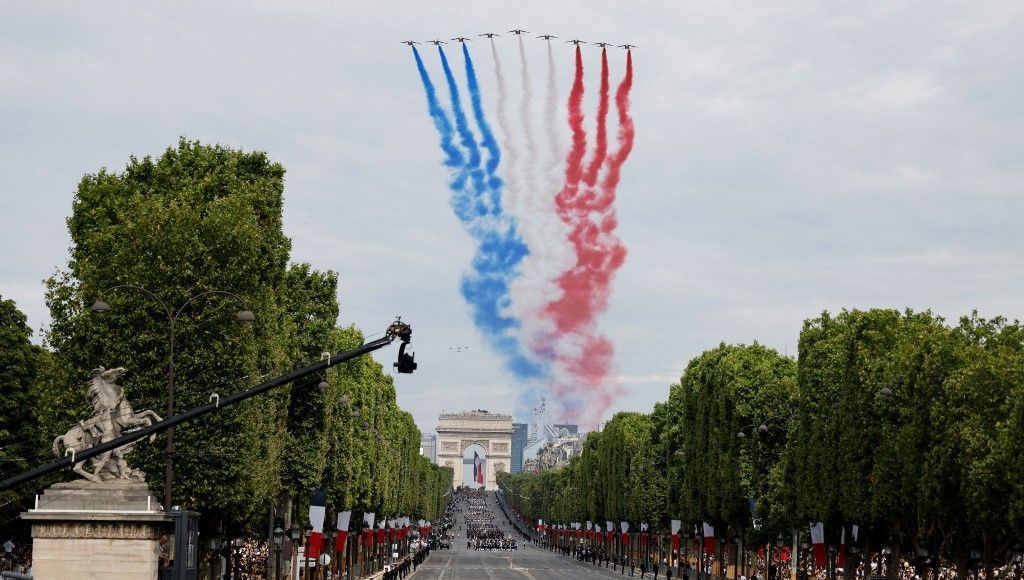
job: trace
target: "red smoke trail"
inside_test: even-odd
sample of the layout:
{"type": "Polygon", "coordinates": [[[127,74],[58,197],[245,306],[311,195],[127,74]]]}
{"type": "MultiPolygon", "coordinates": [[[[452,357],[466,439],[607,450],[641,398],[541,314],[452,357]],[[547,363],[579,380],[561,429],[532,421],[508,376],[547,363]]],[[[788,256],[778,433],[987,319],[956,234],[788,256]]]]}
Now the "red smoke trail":
{"type": "Polygon", "coordinates": [[[582,56],[580,47],[576,46],[574,81],[570,92],[568,104],[568,119],[572,135],[572,145],[567,156],[565,173],[566,177],[564,187],[556,197],[556,208],[564,220],[563,210],[571,206],[571,202],[576,196],[583,171],[583,160],[586,150],[586,133],[583,126],[584,120],[582,109],[582,104],[584,93],[582,56]]]}
{"type": "Polygon", "coordinates": [[[596,143],[594,155],[583,177],[584,183],[589,187],[593,187],[596,183],[599,171],[605,159],[607,150],[607,118],[609,110],[609,73],[606,49],[602,48],[602,56],[599,106],[598,110],[596,132],[596,143]]]}
{"type": "Polygon", "coordinates": [[[635,132],[633,122],[629,112],[630,103],[629,98],[632,85],[633,72],[631,52],[627,50],[626,73],[616,92],[616,104],[619,120],[618,151],[608,159],[608,166],[602,186],[603,194],[610,197],[614,200],[615,192],[620,179],[620,169],[630,154],[633,146],[635,132]]]}
{"type": "Polygon", "coordinates": [[[563,343],[571,343],[571,352],[559,352],[558,360],[583,392],[573,393],[573,385],[557,385],[552,388],[561,400],[570,395],[583,396],[584,401],[568,401],[565,411],[569,418],[595,425],[621,389],[607,382],[613,358],[613,346],[610,340],[596,331],[596,316],[606,309],[611,290],[610,284],[615,272],[625,261],[626,249],[614,234],[617,220],[613,204],[622,166],[632,150],[634,131],[629,111],[629,95],[632,84],[632,56],[627,51],[627,72],[615,95],[619,126],[617,151],[606,159],[605,120],[608,110],[607,56],[602,54],[602,93],[599,108],[597,145],[594,159],[582,178],[588,189],[580,196],[578,178],[585,138],[582,128],[582,113],[579,109],[582,98],[580,53],[577,49],[577,82],[581,86],[575,102],[571,93],[569,116],[574,138],[574,146],[567,159],[566,184],[556,201],[559,215],[572,230],[569,237],[576,254],[576,264],[557,280],[563,292],[561,297],[548,305],[546,312],[554,321],[557,334],[563,343]],[[606,174],[596,191],[597,174],[603,164],[606,174]],[[577,138],[582,140],[583,146],[577,151],[577,138]]]}

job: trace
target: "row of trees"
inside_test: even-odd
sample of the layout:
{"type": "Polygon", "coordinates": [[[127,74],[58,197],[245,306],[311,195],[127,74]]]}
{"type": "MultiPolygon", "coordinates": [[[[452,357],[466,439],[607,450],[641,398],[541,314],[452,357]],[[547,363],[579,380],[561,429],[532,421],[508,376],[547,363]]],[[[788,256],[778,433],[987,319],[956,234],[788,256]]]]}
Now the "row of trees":
{"type": "MultiPolygon", "coordinates": [[[[179,411],[208,402],[211,393],[230,394],[318,359],[324,351],[334,353],[360,345],[365,337],[356,327],[338,328],[337,274],[289,262],[290,244],[281,227],[284,169],[264,155],[182,140],[157,159],[133,157],[123,173],[101,171],[81,179],[68,223],[72,241],[70,263],[47,281],[47,302],[53,319],[41,347],[31,345],[25,319],[11,301],[0,302],[0,370],[4,396],[0,398],[0,459],[4,477],[52,458],[52,439],[91,413],[84,393],[92,368],[122,366],[130,372],[121,381],[134,408],[166,412],[170,322],[161,300],[174,311],[188,302],[175,322],[176,362],[175,408],[179,411]],[[245,328],[234,321],[243,307],[254,312],[257,322],[245,328]],[[91,312],[89,306],[101,298],[111,306],[104,316],[91,312]],[[141,285],[156,296],[130,289],[105,291],[119,284],[141,285]],[[227,291],[239,297],[216,293],[189,299],[209,290],[227,291]]],[[[264,531],[269,505],[302,526],[312,489],[327,489],[329,507],[433,519],[440,513],[452,478],[450,469],[435,466],[419,454],[420,434],[410,414],[398,408],[393,380],[371,357],[363,357],[206,418],[176,428],[173,503],[202,512],[201,531],[209,537],[245,529],[264,531]]],[[[144,470],[157,497],[162,497],[163,444],[140,444],[128,459],[133,466],[144,470]]],[[[8,520],[45,481],[7,495],[4,519],[8,520]]]]}
{"type": "Polygon", "coordinates": [[[1018,322],[969,316],[952,325],[926,311],[854,310],[804,321],[797,361],[760,345],[720,345],[691,360],[666,402],[657,404],[651,414],[618,413],[599,432],[589,435],[582,454],[563,469],[536,474],[505,474],[499,482],[514,506],[529,517],[553,522],[625,520],[667,527],[670,519],[681,519],[690,534],[702,522],[711,523],[720,534],[742,535],[748,543],[763,543],[807,528],[809,522],[824,522],[831,543],[838,543],[842,528],[859,525],[859,544],[870,549],[889,543],[897,554],[902,550],[941,555],[965,567],[971,559],[991,566],[1020,550],[1024,532],[1024,463],[1018,456],[1024,445],[1024,328],[1018,322]]]}

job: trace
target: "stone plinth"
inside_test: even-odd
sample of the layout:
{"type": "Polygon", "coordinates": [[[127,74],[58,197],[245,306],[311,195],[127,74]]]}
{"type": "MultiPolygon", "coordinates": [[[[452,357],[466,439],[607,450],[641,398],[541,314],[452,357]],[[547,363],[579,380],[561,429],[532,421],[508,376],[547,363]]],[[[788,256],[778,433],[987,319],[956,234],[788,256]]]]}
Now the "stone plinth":
{"type": "Polygon", "coordinates": [[[82,480],[52,485],[37,499],[36,508],[22,514],[22,518],[31,523],[33,540],[33,577],[42,580],[78,580],[85,578],[153,579],[157,577],[158,557],[158,541],[170,522],[146,484],[120,480],[97,483],[82,480]]]}

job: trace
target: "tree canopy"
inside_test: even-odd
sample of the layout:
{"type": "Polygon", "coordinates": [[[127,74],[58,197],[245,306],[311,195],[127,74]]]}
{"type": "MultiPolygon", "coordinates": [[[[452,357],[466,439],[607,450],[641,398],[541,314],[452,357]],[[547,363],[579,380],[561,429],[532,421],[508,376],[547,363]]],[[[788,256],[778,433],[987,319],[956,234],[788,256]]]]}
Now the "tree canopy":
{"type": "MultiPolygon", "coordinates": [[[[23,317],[8,312],[14,306],[2,302],[4,353],[13,363],[4,367],[5,393],[11,392],[0,412],[25,407],[14,397],[24,395],[38,402],[36,448],[45,455],[53,438],[90,413],[84,391],[92,368],[122,366],[129,370],[121,382],[133,407],[167,413],[169,360],[173,335],[175,413],[207,402],[213,393],[230,394],[319,359],[324,352],[336,353],[363,343],[360,329],[338,327],[338,274],[288,262],[291,244],[282,227],[284,168],[264,154],[182,140],[158,157],[131,158],[123,172],[102,169],[79,182],[68,224],[72,241],[69,264],[47,281],[47,301],[53,321],[45,334],[45,350],[29,345],[23,317]],[[248,327],[235,322],[239,310],[251,310],[257,320],[248,327]],[[110,305],[102,316],[89,309],[99,299],[110,305]],[[36,369],[32,358],[48,363],[36,369]]],[[[312,489],[327,489],[329,508],[375,511],[431,519],[437,516],[452,473],[418,456],[420,434],[409,414],[398,408],[392,377],[370,357],[362,357],[197,421],[180,425],[175,432],[173,503],[201,512],[203,532],[210,535],[232,528],[262,529],[269,504],[302,523],[312,489]]],[[[163,444],[139,444],[128,462],[144,470],[157,497],[162,497],[163,444]]]]}

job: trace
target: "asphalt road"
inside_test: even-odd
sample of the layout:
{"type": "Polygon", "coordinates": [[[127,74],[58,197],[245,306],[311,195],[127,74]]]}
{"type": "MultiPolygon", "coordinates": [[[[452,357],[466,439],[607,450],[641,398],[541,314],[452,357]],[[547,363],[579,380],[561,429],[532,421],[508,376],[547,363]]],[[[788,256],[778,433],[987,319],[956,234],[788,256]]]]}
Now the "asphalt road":
{"type": "MultiPolygon", "coordinates": [[[[616,579],[621,580],[629,578],[628,571],[623,575],[608,568],[599,568],[595,565],[582,563],[570,557],[561,556],[547,550],[526,545],[507,520],[497,504],[493,493],[488,493],[488,505],[495,514],[496,522],[507,533],[518,539],[519,549],[512,551],[491,551],[467,549],[465,525],[462,514],[456,514],[455,538],[452,550],[434,550],[425,563],[421,564],[407,580],[558,580],[592,578],[616,579]]],[[[639,579],[639,569],[634,578],[639,579]]]]}

